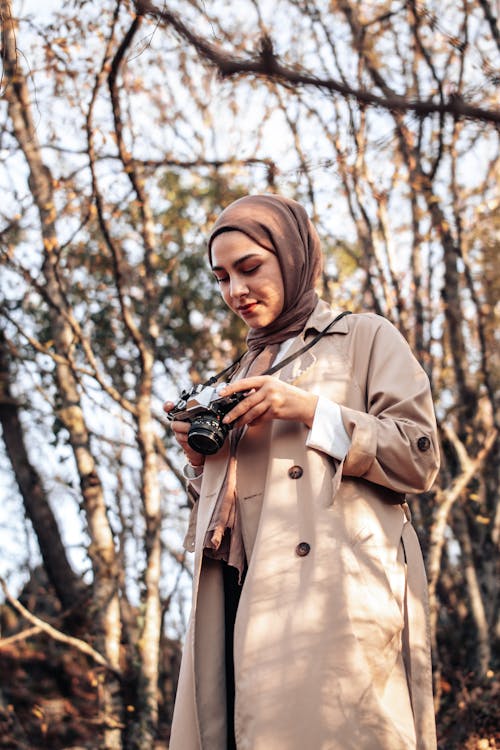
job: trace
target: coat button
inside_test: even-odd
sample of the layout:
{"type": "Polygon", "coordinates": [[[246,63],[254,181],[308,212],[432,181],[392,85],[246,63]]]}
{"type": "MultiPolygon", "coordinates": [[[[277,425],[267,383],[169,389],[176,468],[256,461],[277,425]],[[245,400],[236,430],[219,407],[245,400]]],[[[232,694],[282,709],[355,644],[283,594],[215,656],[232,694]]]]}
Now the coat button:
{"type": "Polygon", "coordinates": [[[289,477],[293,479],[299,479],[303,474],[303,470],[301,466],[295,465],[290,468],[288,472],[289,477]]]}
{"type": "Polygon", "coordinates": [[[430,446],[430,441],[428,437],[423,436],[418,439],[417,444],[418,449],[423,452],[429,450],[430,446]]]}
{"type": "Polygon", "coordinates": [[[298,557],[304,557],[308,555],[310,551],[310,545],[306,542],[301,542],[295,547],[295,552],[298,557]]]}

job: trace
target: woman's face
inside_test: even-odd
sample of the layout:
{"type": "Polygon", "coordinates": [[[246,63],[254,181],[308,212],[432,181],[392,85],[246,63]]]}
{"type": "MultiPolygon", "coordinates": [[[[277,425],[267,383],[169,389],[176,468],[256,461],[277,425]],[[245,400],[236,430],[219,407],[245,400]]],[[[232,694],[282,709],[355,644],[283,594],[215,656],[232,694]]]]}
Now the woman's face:
{"type": "Polygon", "coordinates": [[[263,248],[243,233],[238,231],[226,231],[216,236],[211,245],[212,261],[212,269],[225,302],[250,328],[259,328],[270,325],[284,309],[284,286],[278,259],[273,253],[263,248]]]}

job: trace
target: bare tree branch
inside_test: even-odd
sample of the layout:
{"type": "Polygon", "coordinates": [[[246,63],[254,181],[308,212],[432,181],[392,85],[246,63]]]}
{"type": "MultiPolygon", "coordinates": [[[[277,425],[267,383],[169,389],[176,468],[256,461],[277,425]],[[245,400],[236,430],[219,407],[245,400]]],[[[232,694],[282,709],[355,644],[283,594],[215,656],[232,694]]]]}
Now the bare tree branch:
{"type": "Polygon", "coordinates": [[[374,106],[391,111],[406,112],[413,112],[420,117],[426,117],[434,114],[449,115],[455,118],[465,118],[481,122],[500,124],[500,111],[475,106],[456,93],[452,93],[444,100],[436,102],[431,99],[423,100],[409,98],[399,95],[381,96],[370,92],[365,89],[358,89],[332,78],[320,78],[310,73],[282,64],[274,51],[270,36],[262,36],[260,40],[260,48],[254,56],[245,58],[226,52],[217,45],[210,43],[187,26],[176,13],[165,8],[160,9],[148,0],[136,0],[135,5],[139,14],[151,16],[171,27],[185,40],[195,48],[201,58],[217,68],[219,75],[223,78],[229,78],[240,75],[255,75],[272,79],[285,85],[294,86],[308,86],[333,92],[349,98],[354,98],[361,104],[374,106]]]}
{"type": "MultiPolygon", "coordinates": [[[[35,628],[44,632],[52,638],[73,648],[88,656],[100,665],[104,667],[118,677],[121,677],[121,672],[113,666],[98,652],[83,640],[67,635],[58,630],[30,612],[16,599],[11,595],[3,578],[0,578],[0,583],[7,601],[19,614],[33,624],[35,628]]],[[[1,639],[0,641],[0,648],[6,645],[1,639]]]]}
{"type": "Polygon", "coordinates": [[[436,587],[439,575],[443,547],[446,539],[444,532],[452,505],[456,502],[471,480],[480,470],[494,446],[498,436],[496,428],[492,429],[486,437],[480,449],[474,458],[470,458],[452,428],[448,425],[442,425],[443,429],[448,438],[456,448],[462,470],[453,480],[449,487],[444,490],[438,492],[437,498],[439,505],[432,529],[431,534],[428,562],[429,592],[431,616],[431,624],[434,636],[437,615],[436,598],[436,587]]]}
{"type": "MultiPolygon", "coordinates": [[[[480,5],[483,10],[486,19],[490,27],[492,35],[495,40],[497,46],[500,52],[500,34],[498,22],[499,19],[496,17],[489,1],[490,0],[478,0],[480,5]]],[[[498,2],[497,7],[498,9],[498,2]]]]}

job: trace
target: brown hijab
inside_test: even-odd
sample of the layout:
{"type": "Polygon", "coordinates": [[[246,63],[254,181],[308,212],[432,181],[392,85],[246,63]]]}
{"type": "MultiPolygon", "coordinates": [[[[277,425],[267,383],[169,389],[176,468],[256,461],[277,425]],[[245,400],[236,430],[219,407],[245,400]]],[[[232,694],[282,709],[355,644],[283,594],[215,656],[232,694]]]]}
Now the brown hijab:
{"type": "MultiPolygon", "coordinates": [[[[284,306],[279,316],[268,326],[249,330],[247,337],[248,355],[244,357],[240,371],[242,377],[262,374],[270,366],[279,349],[280,343],[301,333],[318,300],[314,287],[321,271],[322,259],[319,237],[302,206],[292,199],[270,194],[243,197],[229,205],[220,215],[213,228],[208,241],[208,249],[210,264],[212,242],[217,235],[229,231],[240,231],[264,248],[278,257],[284,285],[284,306]]],[[[230,449],[224,482],[217,500],[205,540],[205,554],[224,560],[238,569],[241,577],[244,568],[245,558],[241,533],[236,492],[236,449],[244,429],[235,429],[230,432],[230,449]]]]}
{"type": "Polygon", "coordinates": [[[242,232],[264,248],[277,256],[284,282],[284,308],[278,318],[269,325],[259,329],[250,329],[247,338],[247,344],[250,350],[257,349],[261,350],[270,345],[282,342],[301,332],[317,301],[317,296],[314,288],[321,271],[322,259],[319,237],[304,208],[294,200],[278,195],[264,194],[243,197],[228,206],[218,218],[209,237],[208,248],[210,263],[212,242],[222,232],[234,230],[242,232]]]}

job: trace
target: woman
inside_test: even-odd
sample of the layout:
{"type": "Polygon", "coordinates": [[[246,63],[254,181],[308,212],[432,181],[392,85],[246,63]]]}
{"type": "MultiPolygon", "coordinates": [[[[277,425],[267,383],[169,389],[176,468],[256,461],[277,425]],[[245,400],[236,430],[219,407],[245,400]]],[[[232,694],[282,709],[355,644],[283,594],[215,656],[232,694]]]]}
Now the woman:
{"type": "Polygon", "coordinates": [[[220,450],[209,457],[197,452],[187,443],[188,422],[173,421],[173,431],[188,460],[187,475],[199,493],[185,545],[195,552],[192,614],[185,645],[172,728],[170,750],[363,750],[430,750],[436,747],[426,615],[426,585],[421,554],[405,501],[405,494],[429,490],[438,470],[436,427],[428,379],[397,330],[383,318],[372,314],[337,315],[314,291],[321,269],[320,239],[302,207],[294,201],[274,195],[245,196],[221,212],[207,243],[210,263],[225,304],[248,325],[247,352],[222,395],[245,395],[223,420],[234,427],[220,450]],[[272,374],[265,374],[271,363],[282,367],[272,374]]]}

